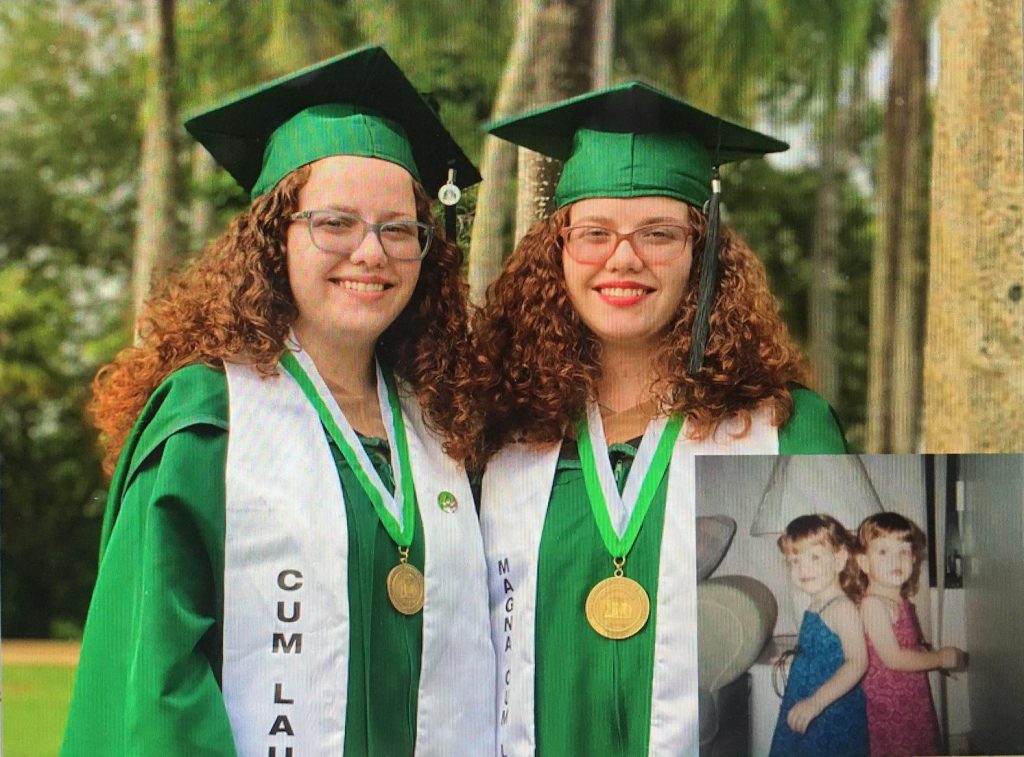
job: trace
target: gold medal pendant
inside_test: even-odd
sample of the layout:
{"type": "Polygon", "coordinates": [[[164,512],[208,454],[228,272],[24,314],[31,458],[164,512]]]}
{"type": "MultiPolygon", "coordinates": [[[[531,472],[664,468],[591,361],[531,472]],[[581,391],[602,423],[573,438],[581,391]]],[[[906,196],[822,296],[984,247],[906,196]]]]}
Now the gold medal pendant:
{"type": "Polygon", "coordinates": [[[622,575],[623,558],[616,558],[615,576],[600,581],[590,592],[585,603],[585,611],[588,622],[597,633],[609,639],[624,639],[633,636],[645,626],[650,614],[650,600],[645,590],[639,583],[622,575]]]}
{"type": "Polygon", "coordinates": [[[399,552],[401,556],[400,563],[389,572],[387,579],[387,591],[389,599],[396,610],[405,615],[414,615],[422,610],[424,603],[424,576],[417,568],[407,562],[408,554],[408,548],[399,547],[399,552]]]}

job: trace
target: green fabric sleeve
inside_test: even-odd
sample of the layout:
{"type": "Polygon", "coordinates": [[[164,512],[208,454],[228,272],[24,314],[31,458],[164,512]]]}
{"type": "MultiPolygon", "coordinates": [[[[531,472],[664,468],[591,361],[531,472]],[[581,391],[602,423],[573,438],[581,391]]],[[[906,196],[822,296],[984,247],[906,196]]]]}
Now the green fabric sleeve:
{"type": "Polygon", "coordinates": [[[98,577],[88,618],[62,755],[235,755],[235,749],[219,684],[224,520],[224,465],[227,447],[227,404],[224,377],[208,367],[196,366],[177,373],[153,395],[125,449],[111,489],[105,520],[98,577]]]}
{"type": "Polygon", "coordinates": [[[785,455],[808,454],[843,454],[849,451],[843,430],[836,414],[827,401],[811,390],[801,387],[790,390],[795,404],[793,414],[788,421],[779,431],[779,454],[785,455]]]}

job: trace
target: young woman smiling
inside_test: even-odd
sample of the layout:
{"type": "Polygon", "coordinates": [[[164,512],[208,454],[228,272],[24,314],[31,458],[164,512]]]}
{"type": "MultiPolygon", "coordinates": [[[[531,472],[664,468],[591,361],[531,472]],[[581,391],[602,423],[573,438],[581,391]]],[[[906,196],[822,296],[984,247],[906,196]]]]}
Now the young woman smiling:
{"type": "Polygon", "coordinates": [[[482,483],[481,514],[489,571],[492,629],[498,661],[499,747],[506,754],[698,754],[694,484],[695,454],[845,452],[845,439],[826,401],[797,383],[805,377],[804,361],[786,331],[758,260],[734,232],[718,223],[718,164],[786,148],[785,143],[716,118],[637,81],[586,95],[491,126],[491,133],[566,162],[555,192],[556,212],[529,230],[491,290],[474,330],[479,353],[477,378],[486,470],[482,483]]]}
{"type": "Polygon", "coordinates": [[[367,48],[278,80],[188,121],[187,127],[252,195],[252,205],[145,309],[138,345],[125,350],[96,378],[94,409],[114,470],[102,536],[101,558],[64,745],[65,755],[338,755],[487,754],[493,749],[493,651],[489,640],[482,544],[465,468],[444,454],[444,447],[465,436],[469,416],[458,400],[456,382],[465,369],[468,342],[465,291],[459,273],[463,255],[432,222],[429,196],[455,173],[465,185],[479,177],[429,106],[381,48],[367,48]]]}

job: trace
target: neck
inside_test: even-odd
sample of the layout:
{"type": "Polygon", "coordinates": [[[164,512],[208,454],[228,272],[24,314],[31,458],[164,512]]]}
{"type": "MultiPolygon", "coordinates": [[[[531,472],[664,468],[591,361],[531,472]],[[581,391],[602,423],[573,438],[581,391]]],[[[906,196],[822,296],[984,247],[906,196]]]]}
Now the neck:
{"type": "Polygon", "coordinates": [[[834,583],[816,594],[811,596],[810,609],[819,611],[824,604],[843,593],[841,588],[838,583],[834,583]]]}
{"type": "Polygon", "coordinates": [[[899,602],[903,599],[899,587],[883,586],[876,584],[869,584],[867,591],[868,594],[881,597],[899,602]]]}
{"type": "Polygon", "coordinates": [[[321,331],[295,323],[293,329],[304,351],[310,356],[322,378],[336,397],[342,396],[361,397],[376,390],[376,377],[374,367],[374,355],[375,341],[370,341],[354,339],[326,338],[321,331]]]}
{"type": "Polygon", "coordinates": [[[601,370],[602,374],[598,384],[598,402],[602,407],[614,412],[620,412],[634,407],[653,398],[651,387],[653,379],[653,359],[656,348],[648,345],[625,345],[604,343],[602,350],[601,370]]]}

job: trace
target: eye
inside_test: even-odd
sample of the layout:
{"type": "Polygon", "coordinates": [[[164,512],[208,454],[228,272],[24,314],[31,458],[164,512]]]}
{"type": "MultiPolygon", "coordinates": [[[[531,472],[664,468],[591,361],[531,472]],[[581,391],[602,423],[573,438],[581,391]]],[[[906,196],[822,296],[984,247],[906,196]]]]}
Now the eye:
{"type": "Polygon", "coordinates": [[[581,242],[593,244],[601,244],[610,240],[613,235],[610,230],[600,227],[576,227],[570,231],[569,240],[575,242],[581,242]]]}
{"type": "Polygon", "coordinates": [[[418,240],[420,231],[420,227],[415,222],[394,222],[385,224],[381,228],[381,234],[389,239],[397,241],[409,241],[418,240]]]}
{"type": "Polygon", "coordinates": [[[686,230],[681,227],[670,225],[659,225],[655,226],[643,227],[637,231],[637,235],[645,244],[660,245],[677,244],[685,241],[686,237],[686,230]]]}
{"type": "Polygon", "coordinates": [[[359,219],[345,214],[329,213],[314,215],[314,226],[318,231],[335,234],[345,234],[350,233],[361,223],[359,219]]]}

